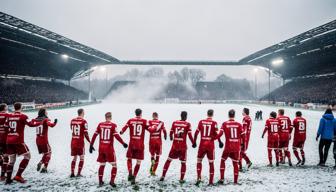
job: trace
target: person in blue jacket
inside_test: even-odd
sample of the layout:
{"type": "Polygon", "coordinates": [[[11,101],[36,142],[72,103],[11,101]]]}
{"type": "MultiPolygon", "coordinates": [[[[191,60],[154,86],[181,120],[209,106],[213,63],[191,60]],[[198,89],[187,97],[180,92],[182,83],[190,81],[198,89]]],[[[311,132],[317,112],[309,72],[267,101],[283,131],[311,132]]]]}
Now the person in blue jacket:
{"type": "Polygon", "coordinates": [[[328,156],[328,152],[334,137],[334,133],[336,132],[336,121],[330,108],[328,108],[320,120],[319,127],[317,133],[316,140],[317,142],[320,136],[319,149],[319,153],[320,161],[318,165],[321,166],[325,166],[326,161],[328,156]]]}

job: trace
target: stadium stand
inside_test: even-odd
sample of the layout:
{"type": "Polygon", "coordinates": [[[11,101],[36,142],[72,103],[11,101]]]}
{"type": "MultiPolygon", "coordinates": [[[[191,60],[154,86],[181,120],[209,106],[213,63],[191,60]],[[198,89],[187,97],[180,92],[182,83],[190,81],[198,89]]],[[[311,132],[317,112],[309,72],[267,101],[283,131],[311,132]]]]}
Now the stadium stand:
{"type": "MultiPolygon", "coordinates": [[[[330,75],[332,76],[315,77],[305,78],[301,78],[293,80],[287,83],[283,86],[275,90],[271,94],[271,99],[274,101],[282,101],[288,103],[314,103],[325,104],[336,103],[336,75],[330,75]]],[[[265,101],[268,97],[268,95],[264,97],[261,99],[265,101]]]]}
{"type": "Polygon", "coordinates": [[[20,79],[4,78],[0,78],[0,91],[1,93],[0,102],[9,104],[13,104],[15,102],[33,102],[42,104],[49,103],[65,102],[70,100],[74,101],[88,98],[87,94],[83,92],[59,82],[35,80],[20,79]]]}

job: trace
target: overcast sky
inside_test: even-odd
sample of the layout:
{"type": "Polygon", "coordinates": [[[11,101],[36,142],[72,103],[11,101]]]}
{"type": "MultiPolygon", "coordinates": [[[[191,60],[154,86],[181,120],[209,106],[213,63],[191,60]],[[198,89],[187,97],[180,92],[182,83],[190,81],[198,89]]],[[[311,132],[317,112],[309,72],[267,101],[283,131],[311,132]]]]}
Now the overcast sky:
{"type": "Polygon", "coordinates": [[[336,19],[336,0],[201,0],[90,0],[0,0],[0,7],[1,11],[12,15],[65,36],[81,43],[91,46],[107,53],[121,60],[237,60],[254,52],[330,21],[336,19]]]}

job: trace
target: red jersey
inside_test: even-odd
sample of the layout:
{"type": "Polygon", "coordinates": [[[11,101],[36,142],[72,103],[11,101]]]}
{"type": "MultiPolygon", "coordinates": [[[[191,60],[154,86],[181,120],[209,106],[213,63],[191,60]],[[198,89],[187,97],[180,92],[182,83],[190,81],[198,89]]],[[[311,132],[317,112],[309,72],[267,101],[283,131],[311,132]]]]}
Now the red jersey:
{"type": "Polygon", "coordinates": [[[100,140],[99,145],[99,152],[104,152],[106,153],[114,151],[114,138],[116,138],[120,143],[124,144],[124,142],[121,138],[119,134],[116,130],[117,126],[116,124],[109,121],[99,123],[91,141],[91,145],[93,145],[97,136],[99,135],[100,140]]]}
{"type": "Polygon", "coordinates": [[[173,142],[172,147],[178,149],[182,150],[186,150],[187,149],[187,145],[186,140],[188,134],[189,138],[193,144],[193,141],[191,127],[190,123],[186,121],[178,120],[173,122],[172,127],[170,131],[170,138],[173,138],[173,142]]]}
{"type": "Polygon", "coordinates": [[[8,114],[8,123],[9,127],[8,132],[6,143],[9,144],[17,144],[24,143],[24,129],[26,125],[30,126],[31,127],[37,126],[40,124],[34,124],[34,122],[28,122],[28,116],[20,112],[15,112],[11,114],[8,114]]]}
{"type": "Polygon", "coordinates": [[[246,115],[246,117],[245,115],[242,121],[243,129],[246,133],[246,134],[250,134],[251,132],[252,125],[252,121],[250,117],[251,116],[246,115]]]}
{"type": "Polygon", "coordinates": [[[71,146],[74,147],[79,148],[83,148],[84,146],[84,137],[86,138],[88,142],[90,142],[88,134],[88,125],[86,120],[80,117],[75,117],[77,118],[72,119],[70,124],[71,132],[72,130],[72,135],[71,146]]]}
{"type": "Polygon", "coordinates": [[[143,150],[144,148],[144,144],[145,130],[148,130],[147,120],[143,119],[140,117],[134,117],[136,118],[129,119],[124,127],[122,128],[121,133],[123,133],[129,128],[130,137],[129,146],[133,148],[143,150]]]}
{"type": "Polygon", "coordinates": [[[148,122],[150,128],[154,131],[150,132],[150,143],[155,142],[162,142],[161,135],[162,131],[164,135],[165,138],[167,134],[167,133],[163,122],[159,120],[155,119],[153,120],[149,120],[148,122]]]}
{"type": "Polygon", "coordinates": [[[279,132],[280,140],[289,140],[289,138],[292,127],[290,118],[286,116],[278,116],[278,118],[276,119],[278,119],[280,123],[280,127],[279,132]]]}
{"type": "Polygon", "coordinates": [[[0,144],[6,144],[6,140],[8,132],[8,128],[7,119],[9,114],[5,112],[0,112],[0,144]]]}
{"type": "Polygon", "coordinates": [[[270,118],[266,120],[265,127],[263,134],[264,135],[267,131],[268,135],[268,139],[277,139],[279,138],[279,134],[280,124],[279,120],[274,118],[270,118]]]}
{"type": "Polygon", "coordinates": [[[297,117],[293,120],[294,134],[294,140],[305,140],[306,138],[306,119],[301,117],[297,117]]]}
{"type": "Polygon", "coordinates": [[[199,147],[205,148],[209,148],[208,147],[213,149],[214,147],[214,140],[217,134],[218,127],[216,121],[212,120],[212,118],[209,118],[199,121],[198,126],[195,132],[194,137],[194,141],[196,142],[198,134],[200,133],[201,135],[201,139],[199,147]]]}
{"type": "Polygon", "coordinates": [[[225,136],[225,147],[224,151],[229,153],[232,152],[239,152],[241,149],[241,142],[242,138],[244,138],[243,128],[241,124],[233,119],[231,119],[223,123],[221,129],[219,133],[216,137],[216,139],[220,138],[220,137],[224,132],[225,136]]]}
{"type": "Polygon", "coordinates": [[[52,123],[49,118],[37,118],[32,120],[32,122],[35,124],[40,124],[40,125],[36,127],[36,144],[39,145],[44,145],[49,143],[48,140],[48,129],[49,127],[53,127],[57,124],[52,123]]]}

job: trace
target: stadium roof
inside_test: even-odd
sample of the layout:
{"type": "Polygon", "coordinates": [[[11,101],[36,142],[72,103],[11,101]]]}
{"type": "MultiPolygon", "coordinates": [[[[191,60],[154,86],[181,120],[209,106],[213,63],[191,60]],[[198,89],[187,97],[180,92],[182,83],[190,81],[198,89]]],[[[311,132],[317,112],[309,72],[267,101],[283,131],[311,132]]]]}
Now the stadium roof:
{"type": "Polygon", "coordinates": [[[0,12],[0,63],[2,67],[0,69],[0,75],[24,75],[29,76],[54,78],[68,80],[72,78],[77,78],[85,76],[93,71],[92,66],[102,64],[154,65],[243,65],[247,64],[267,67],[270,65],[273,71],[285,78],[290,78],[317,75],[332,73],[336,72],[336,20],[315,28],[284,41],[254,53],[238,61],[126,61],[121,61],[107,54],[69,39],[60,35],[7,14],[0,12]],[[273,60],[279,58],[283,59],[284,64],[280,66],[274,67],[271,64],[273,60]]]}
{"type": "Polygon", "coordinates": [[[266,67],[270,66],[275,72],[279,73],[285,78],[301,77],[303,76],[325,74],[333,72],[336,72],[336,19],[330,22],[315,28],[291,38],[247,56],[239,61],[240,64],[245,64],[260,65],[266,67]],[[283,65],[276,67],[271,65],[272,61],[281,57],[285,63],[283,65]]]}
{"type": "Polygon", "coordinates": [[[102,63],[114,63],[119,62],[117,59],[107,54],[69,39],[56,33],[50,31],[7,14],[0,12],[0,60],[2,68],[0,71],[1,74],[13,74],[39,76],[45,76],[63,79],[69,79],[77,72],[81,70],[86,70],[91,64],[102,63]],[[30,66],[33,70],[25,70],[26,66],[27,58],[29,58],[30,66]],[[68,64],[58,67],[62,63],[68,64]]]}

